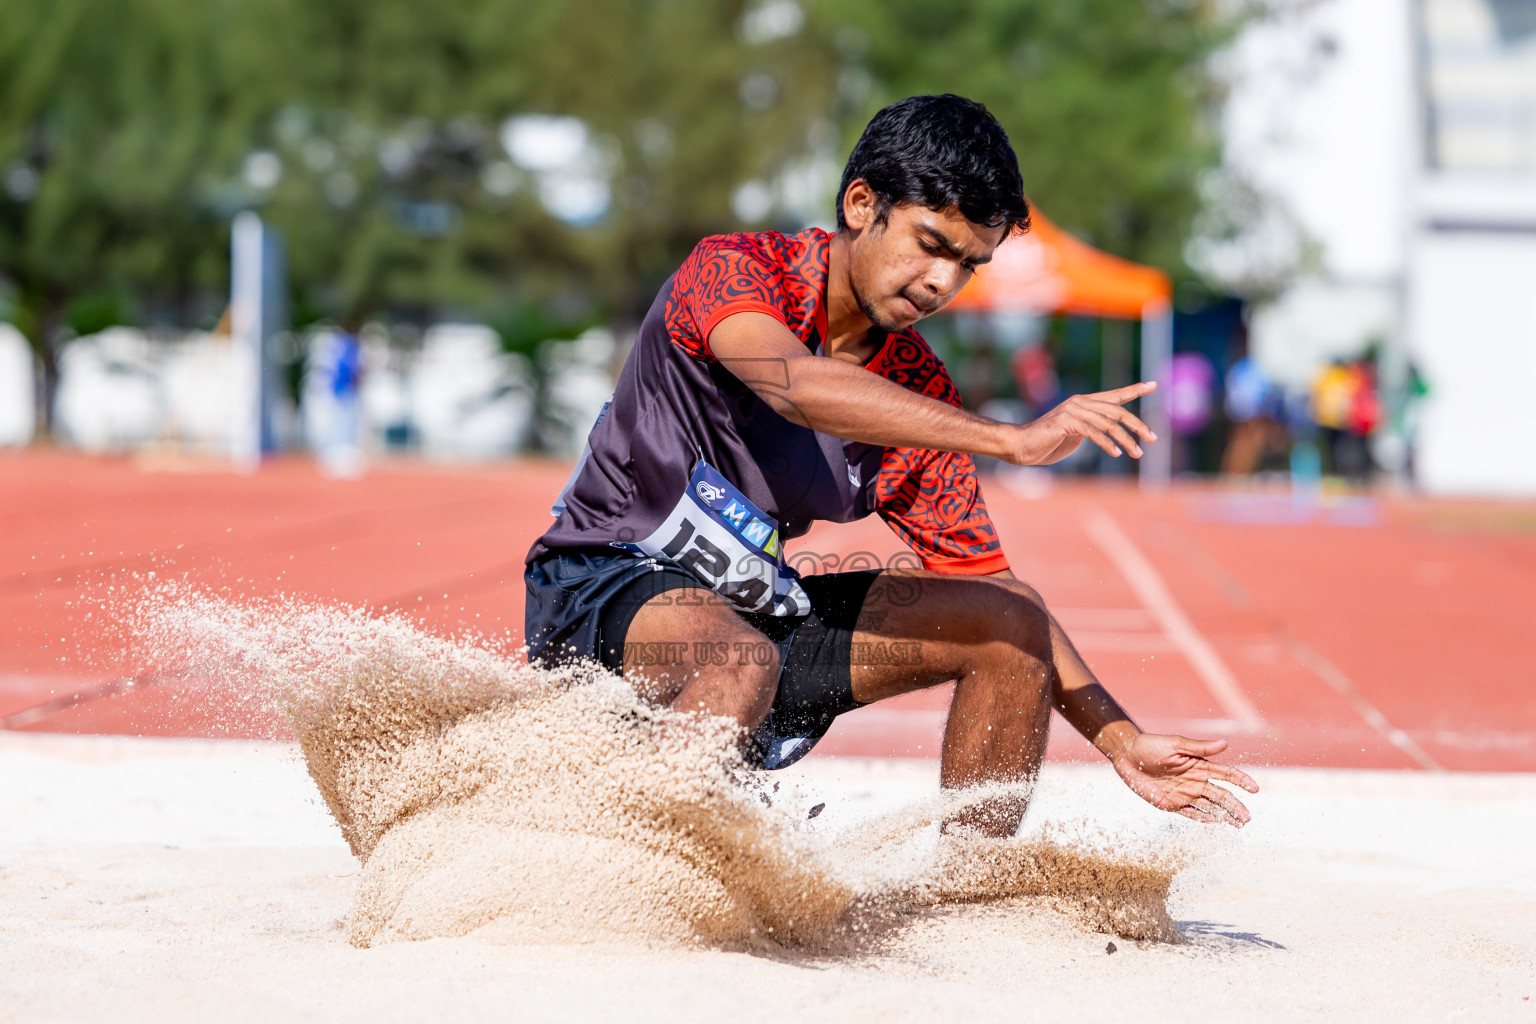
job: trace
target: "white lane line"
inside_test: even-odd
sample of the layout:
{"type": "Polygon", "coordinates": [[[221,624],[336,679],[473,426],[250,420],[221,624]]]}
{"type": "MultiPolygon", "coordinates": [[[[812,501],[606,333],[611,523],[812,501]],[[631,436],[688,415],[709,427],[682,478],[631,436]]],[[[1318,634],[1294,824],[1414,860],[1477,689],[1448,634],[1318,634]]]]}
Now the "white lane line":
{"type": "Polygon", "coordinates": [[[1393,725],[1379,709],[1359,693],[1352,681],[1344,672],[1307,644],[1292,637],[1285,637],[1294,658],[1341,696],[1366,722],[1389,742],[1425,769],[1433,771],[1445,771],[1444,767],[1430,755],[1403,730],[1393,725]]]}
{"type": "Polygon", "coordinates": [[[1172,596],[1160,575],[1134,543],[1102,508],[1094,507],[1083,524],[1088,534],[1127,580],[1141,602],[1167,636],[1186,658],[1225,714],[1246,731],[1259,731],[1264,723],[1259,711],[1210,642],[1198,631],[1172,596]]]}

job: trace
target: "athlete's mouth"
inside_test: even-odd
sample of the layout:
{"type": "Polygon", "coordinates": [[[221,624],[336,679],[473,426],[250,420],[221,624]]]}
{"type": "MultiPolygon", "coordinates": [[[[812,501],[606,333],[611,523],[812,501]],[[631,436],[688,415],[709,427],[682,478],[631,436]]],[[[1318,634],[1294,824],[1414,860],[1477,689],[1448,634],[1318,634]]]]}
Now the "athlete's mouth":
{"type": "Polygon", "coordinates": [[[933,312],[936,307],[919,304],[905,293],[901,293],[899,297],[911,308],[913,315],[919,318],[926,316],[933,312]]]}

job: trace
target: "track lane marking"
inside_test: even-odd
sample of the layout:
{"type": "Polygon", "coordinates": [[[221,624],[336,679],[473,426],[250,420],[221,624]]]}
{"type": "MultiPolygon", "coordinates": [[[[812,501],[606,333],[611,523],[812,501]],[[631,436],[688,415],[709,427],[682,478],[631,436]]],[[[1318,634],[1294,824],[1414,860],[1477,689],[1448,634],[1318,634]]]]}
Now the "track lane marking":
{"type": "Polygon", "coordinates": [[[1259,732],[1264,726],[1263,717],[1213,646],[1196,628],[1171,594],[1159,573],[1140,550],[1103,508],[1090,505],[1091,511],[1082,524],[1089,536],[1117,568],[1166,636],[1184,656],[1228,718],[1246,732],[1259,732]]]}
{"type": "Polygon", "coordinates": [[[1376,731],[1388,742],[1426,770],[1442,772],[1446,769],[1403,730],[1393,725],[1381,710],[1360,694],[1349,677],[1319,652],[1305,643],[1293,637],[1285,636],[1285,641],[1296,661],[1308,669],[1341,697],[1376,731]]]}
{"type": "Polygon", "coordinates": [[[0,731],[17,730],[67,710],[98,699],[126,694],[166,680],[168,676],[152,673],[123,678],[77,689],[58,697],[0,716],[0,731]]]}

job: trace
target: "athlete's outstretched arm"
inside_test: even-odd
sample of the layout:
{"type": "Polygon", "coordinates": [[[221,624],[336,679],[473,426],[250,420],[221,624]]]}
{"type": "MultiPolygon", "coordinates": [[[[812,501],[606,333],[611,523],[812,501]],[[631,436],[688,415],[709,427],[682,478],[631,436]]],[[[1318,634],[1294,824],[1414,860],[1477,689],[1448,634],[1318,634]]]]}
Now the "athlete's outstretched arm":
{"type": "Polygon", "coordinates": [[[914,392],[842,359],[813,356],[785,325],[767,313],[743,312],[725,318],[712,330],[708,343],[716,358],[770,406],[791,421],[846,440],[893,447],[922,448],[990,456],[1021,465],[1051,464],[1068,456],[1088,439],[1114,457],[1123,450],[1138,458],[1143,453],[1137,439],[1148,443],[1157,440],[1151,429],[1122,406],[1155,390],[1156,383],[1145,382],[1108,392],[1073,396],[1031,423],[1020,425],[1001,423],[914,392]]]}
{"type": "MultiPolygon", "coordinates": [[[[1053,704],[1063,717],[1109,759],[1119,775],[1133,792],[1155,806],[1199,821],[1223,822],[1240,827],[1251,819],[1248,810],[1236,796],[1215,783],[1220,782],[1251,792],[1259,791],[1255,781],[1239,769],[1210,760],[1228,747],[1226,739],[1202,740],[1143,732],[1086,666],[1054,616],[1050,616],[1053,669],[1053,704]]],[[[1012,571],[1005,570],[993,576],[1013,580],[1012,571]]]]}

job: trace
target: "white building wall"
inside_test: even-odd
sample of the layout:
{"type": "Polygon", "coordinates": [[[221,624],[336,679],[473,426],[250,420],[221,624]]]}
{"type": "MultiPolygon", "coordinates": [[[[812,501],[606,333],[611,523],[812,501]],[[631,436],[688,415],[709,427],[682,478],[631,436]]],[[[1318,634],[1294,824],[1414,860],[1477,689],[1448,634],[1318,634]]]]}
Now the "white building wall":
{"type": "Polygon", "coordinates": [[[1250,211],[1245,229],[1229,241],[1199,236],[1191,245],[1190,259],[1223,284],[1249,294],[1281,287],[1272,298],[1255,304],[1249,322],[1251,351],[1273,379],[1292,392],[1304,392],[1330,360],[1357,358],[1374,344],[1390,355],[1404,344],[1402,296],[1412,183],[1416,174],[1410,0],[1268,0],[1265,16],[1251,23],[1227,57],[1224,70],[1232,89],[1222,117],[1226,180],[1263,196],[1262,216],[1250,211]]]}
{"type": "Polygon", "coordinates": [[[1413,335],[1413,355],[1432,388],[1423,405],[1417,457],[1417,479],[1428,490],[1447,493],[1536,494],[1536,455],[1531,448],[1533,400],[1531,382],[1536,380],[1536,317],[1531,312],[1536,283],[1536,233],[1503,233],[1440,231],[1423,233],[1415,245],[1409,306],[1413,335]]]}
{"type": "Polygon", "coordinates": [[[1202,235],[1192,244],[1191,260],[1216,277],[1241,288],[1301,272],[1313,279],[1385,284],[1401,277],[1413,167],[1415,103],[1411,67],[1410,0],[1267,0],[1264,15],[1251,23],[1223,60],[1219,70],[1231,89],[1221,118],[1225,165],[1211,186],[1213,200],[1233,204],[1244,221],[1243,231],[1228,241],[1202,235]],[[1247,189],[1262,197],[1262,212],[1246,208],[1239,197],[1247,189]]]}
{"type": "Polygon", "coordinates": [[[34,361],[27,341],[13,325],[0,323],[0,447],[25,445],[31,440],[35,425],[35,380],[34,361]]]}
{"type": "Polygon", "coordinates": [[[1328,358],[1358,354],[1372,341],[1386,342],[1381,376],[1389,391],[1400,392],[1410,358],[1431,389],[1413,414],[1390,425],[1411,428],[1417,484],[1434,493],[1536,495],[1536,457],[1529,452],[1529,399],[1520,394],[1536,370],[1536,317],[1529,311],[1536,284],[1536,19],[1529,0],[1268,0],[1269,17],[1254,21],[1229,55],[1232,92],[1223,117],[1227,175],[1268,197],[1271,212],[1234,240],[1195,239],[1191,261],[1234,286],[1290,275],[1282,294],[1255,309],[1249,330],[1254,352],[1277,379],[1296,389],[1328,358]]]}
{"type": "Polygon", "coordinates": [[[1250,343],[1253,354],[1274,381],[1289,391],[1306,391],[1322,366],[1334,360],[1349,360],[1362,356],[1371,345],[1385,345],[1402,336],[1399,289],[1391,284],[1351,284],[1311,277],[1299,279],[1274,301],[1255,306],[1249,317],[1250,343]]]}
{"type": "Polygon", "coordinates": [[[1429,385],[1417,438],[1417,480],[1428,490],[1442,493],[1536,495],[1536,457],[1530,450],[1530,381],[1536,378],[1536,320],[1531,311],[1536,285],[1536,5],[1495,0],[1420,0],[1421,82],[1427,112],[1409,247],[1408,316],[1410,351],[1429,385]]]}

